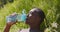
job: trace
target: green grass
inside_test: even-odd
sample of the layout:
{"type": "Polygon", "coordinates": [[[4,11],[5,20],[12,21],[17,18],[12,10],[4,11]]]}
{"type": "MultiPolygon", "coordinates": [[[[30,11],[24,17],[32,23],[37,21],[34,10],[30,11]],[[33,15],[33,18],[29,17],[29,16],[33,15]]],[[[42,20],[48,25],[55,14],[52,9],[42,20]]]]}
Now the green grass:
{"type": "MultiPolygon", "coordinates": [[[[44,21],[45,26],[49,28],[50,26],[51,28],[50,24],[51,26],[51,23],[56,22],[56,21],[60,21],[60,20],[58,20],[58,17],[60,19],[59,16],[60,18],[59,14],[60,15],[59,9],[60,11],[59,6],[60,8],[59,4],[59,0],[14,0],[14,2],[12,3],[6,3],[8,4],[4,5],[4,8],[0,9],[0,32],[4,32],[3,31],[6,25],[6,19],[5,19],[7,15],[8,15],[14,12],[21,13],[22,10],[25,9],[26,9],[26,13],[28,13],[30,9],[34,8],[32,7],[37,7],[43,10],[46,16],[47,22],[45,19],[45,23],[44,21]],[[58,14],[58,12],[59,12],[59,13],[58,14]]],[[[19,24],[21,23],[17,23],[17,26],[16,24],[11,27],[10,32],[15,32],[20,29],[24,28],[28,28],[26,27],[28,26],[23,23],[19,24]]],[[[41,26],[43,25],[44,27],[43,23],[41,26]]],[[[43,28],[43,27],[40,28],[44,29],[43,28]]],[[[60,24],[59,22],[58,23],[60,24]]],[[[58,30],[57,29],[57,31],[58,31],[58,30]]]]}

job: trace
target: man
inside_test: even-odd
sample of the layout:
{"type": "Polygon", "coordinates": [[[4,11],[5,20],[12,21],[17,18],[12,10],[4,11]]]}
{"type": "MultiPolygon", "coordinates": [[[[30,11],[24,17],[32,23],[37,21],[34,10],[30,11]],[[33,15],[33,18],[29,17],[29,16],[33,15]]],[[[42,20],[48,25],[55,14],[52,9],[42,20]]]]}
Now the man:
{"type": "MultiPolygon", "coordinates": [[[[40,9],[39,8],[34,8],[30,10],[30,12],[28,14],[26,19],[26,22],[25,23],[28,24],[30,27],[29,31],[28,31],[28,29],[27,30],[21,30],[20,32],[27,32],[28,31],[28,32],[44,32],[43,30],[45,29],[42,30],[40,30],[40,25],[44,21],[45,15],[44,12],[40,9]]],[[[8,24],[8,26],[9,28],[7,28],[4,30],[4,32],[9,32],[10,27],[15,23],[8,24]],[[6,31],[7,30],[7,31],[6,31]]],[[[16,23],[16,22],[15,22],[16,23]]]]}

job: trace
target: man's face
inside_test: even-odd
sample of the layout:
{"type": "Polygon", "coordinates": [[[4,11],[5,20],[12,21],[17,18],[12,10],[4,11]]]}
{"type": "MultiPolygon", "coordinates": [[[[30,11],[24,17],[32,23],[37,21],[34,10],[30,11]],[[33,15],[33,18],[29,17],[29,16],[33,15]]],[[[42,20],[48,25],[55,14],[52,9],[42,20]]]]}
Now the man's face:
{"type": "Polygon", "coordinates": [[[28,15],[27,14],[26,24],[32,25],[37,24],[40,22],[40,17],[37,12],[33,11],[30,11],[28,15]]]}

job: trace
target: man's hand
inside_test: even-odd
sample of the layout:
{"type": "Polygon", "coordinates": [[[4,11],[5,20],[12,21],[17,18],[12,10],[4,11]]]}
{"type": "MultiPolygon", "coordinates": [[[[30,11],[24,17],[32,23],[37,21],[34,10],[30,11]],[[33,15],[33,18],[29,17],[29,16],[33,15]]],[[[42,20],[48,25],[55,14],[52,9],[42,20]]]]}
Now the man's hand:
{"type": "Polygon", "coordinates": [[[14,23],[15,25],[17,21],[15,22],[9,22],[7,23],[5,28],[4,31],[5,32],[9,32],[10,28],[14,23]]]}
{"type": "Polygon", "coordinates": [[[8,22],[7,25],[12,26],[14,23],[15,25],[17,21],[15,22],[8,22]]]}

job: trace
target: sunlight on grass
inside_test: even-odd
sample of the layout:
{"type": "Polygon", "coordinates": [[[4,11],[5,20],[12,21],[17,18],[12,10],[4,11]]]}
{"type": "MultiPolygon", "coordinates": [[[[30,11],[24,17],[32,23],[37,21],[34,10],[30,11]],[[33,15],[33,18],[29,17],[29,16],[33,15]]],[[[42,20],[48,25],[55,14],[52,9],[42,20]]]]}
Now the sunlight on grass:
{"type": "MultiPolygon", "coordinates": [[[[26,13],[28,13],[30,9],[34,7],[37,7],[43,10],[46,16],[46,18],[44,23],[44,25],[42,24],[42,26],[44,26],[45,27],[45,23],[47,28],[45,29],[46,32],[54,32],[52,30],[53,29],[54,31],[57,32],[59,29],[57,28],[54,29],[52,28],[52,25],[54,27],[54,25],[57,27],[60,23],[58,22],[58,23],[56,21],[58,21],[58,20],[60,21],[59,19],[60,19],[59,17],[60,17],[60,14],[59,14],[60,12],[59,11],[60,11],[59,6],[58,6],[59,4],[58,3],[59,1],[58,0],[14,0],[14,2],[13,3],[10,3],[9,2],[6,5],[4,5],[4,8],[2,8],[0,9],[0,32],[3,32],[4,29],[6,24],[6,19],[5,19],[7,15],[8,15],[14,12],[21,13],[22,9],[26,9],[26,13]],[[55,24],[52,24],[52,23],[56,22],[55,24]],[[55,24],[57,23],[58,25],[57,26],[55,24]],[[56,31],[56,29],[58,30],[56,31]],[[58,6],[58,7],[57,7],[58,6]],[[59,11],[58,10],[59,10],[59,11]],[[59,13],[58,13],[59,12],[59,13]],[[58,13],[58,14],[57,13],[58,13]],[[59,24],[58,23],[59,23],[59,24]]],[[[10,32],[18,32],[19,29],[28,28],[28,26],[24,24],[23,24],[23,22],[20,23],[17,23],[11,27],[10,32]]],[[[41,27],[43,29],[43,27],[41,27]]]]}

